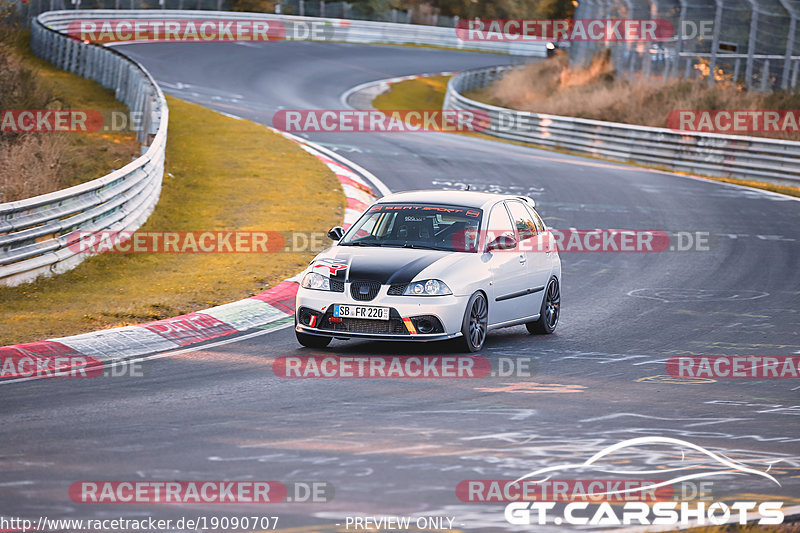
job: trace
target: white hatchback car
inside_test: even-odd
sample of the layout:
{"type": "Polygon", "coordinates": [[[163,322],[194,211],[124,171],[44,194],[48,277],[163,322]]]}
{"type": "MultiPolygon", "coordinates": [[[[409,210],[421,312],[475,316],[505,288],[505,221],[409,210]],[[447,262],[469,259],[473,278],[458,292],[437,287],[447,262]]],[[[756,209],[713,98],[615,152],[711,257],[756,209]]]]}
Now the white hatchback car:
{"type": "Polygon", "coordinates": [[[489,329],[525,324],[530,333],[551,333],[557,327],[560,311],[561,264],[554,238],[536,211],[534,201],[527,197],[464,191],[414,191],[388,195],[372,205],[346,232],[340,227],[332,228],[328,235],[338,243],[318,254],[303,273],[296,299],[296,336],[301,345],[317,348],[327,347],[332,338],[427,341],[458,339],[465,351],[480,351],[489,329]]]}

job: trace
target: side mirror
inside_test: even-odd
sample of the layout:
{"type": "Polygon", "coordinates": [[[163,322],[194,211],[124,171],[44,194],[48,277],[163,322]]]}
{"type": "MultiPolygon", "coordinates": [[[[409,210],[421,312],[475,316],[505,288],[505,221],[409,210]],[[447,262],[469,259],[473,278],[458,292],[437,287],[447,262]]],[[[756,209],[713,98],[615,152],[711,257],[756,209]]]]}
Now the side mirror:
{"type": "Polygon", "coordinates": [[[515,238],[507,235],[501,235],[492,241],[487,247],[487,251],[500,250],[506,250],[513,249],[517,246],[517,242],[515,238]]]}
{"type": "Polygon", "coordinates": [[[328,231],[327,235],[330,239],[334,241],[340,241],[344,234],[344,229],[340,226],[338,226],[333,228],[328,231]]]}

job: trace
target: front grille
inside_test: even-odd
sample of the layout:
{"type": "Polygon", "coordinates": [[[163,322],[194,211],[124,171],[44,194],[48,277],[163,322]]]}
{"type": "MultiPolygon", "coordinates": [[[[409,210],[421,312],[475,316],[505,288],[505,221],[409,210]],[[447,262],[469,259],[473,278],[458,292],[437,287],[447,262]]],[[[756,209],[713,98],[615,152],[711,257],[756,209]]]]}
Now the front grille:
{"type": "Polygon", "coordinates": [[[331,291],[343,293],[344,291],[345,285],[343,281],[338,280],[330,279],[330,283],[331,291]]]}
{"type": "Polygon", "coordinates": [[[408,331],[401,318],[391,318],[387,321],[383,320],[376,320],[349,318],[342,318],[340,322],[330,322],[331,315],[327,315],[321,320],[320,329],[344,332],[372,334],[393,334],[408,335],[408,331]]]}
{"type": "Polygon", "coordinates": [[[403,295],[404,292],[408,284],[404,283],[400,284],[394,284],[390,285],[387,295],[403,295]]]}
{"type": "Polygon", "coordinates": [[[376,297],[381,287],[381,283],[374,281],[352,281],[350,288],[351,296],[358,301],[370,301],[376,297]]]}

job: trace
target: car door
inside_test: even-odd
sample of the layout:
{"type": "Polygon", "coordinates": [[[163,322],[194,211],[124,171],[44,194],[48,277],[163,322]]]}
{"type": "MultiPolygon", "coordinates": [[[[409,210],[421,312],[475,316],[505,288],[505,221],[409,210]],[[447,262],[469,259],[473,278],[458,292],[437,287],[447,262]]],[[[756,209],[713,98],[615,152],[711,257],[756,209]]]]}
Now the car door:
{"type": "MultiPolygon", "coordinates": [[[[484,252],[484,259],[491,275],[491,284],[489,288],[489,324],[496,324],[513,320],[520,316],[516,308],[520,302],[516,294],[526,285],[527,271],[524,256],[517,249],[488,251],[484,252]]],[[[491,241],[502,235],[510,236],[516,239],[516,233],[507,209],[503,202],[499,202],[492,207],[486,227],[486,237],[484,246],[488,246],[491,241]]]]}
{"type": "MultiPolygon", "coordinates": [[[[544,291],[552,271],[552,264],[545,237],[534,216],[523,202],[515,200],[508,200],[507,204],[517,232],[521,254],[525,259],[527,270],[525,284],[519,289],[528,291],[527,301],[519,307],[520,317],[533,315],[539,312],[544,291]]],[[[521,302],[526,298],[520,298],[521,302]]]]}

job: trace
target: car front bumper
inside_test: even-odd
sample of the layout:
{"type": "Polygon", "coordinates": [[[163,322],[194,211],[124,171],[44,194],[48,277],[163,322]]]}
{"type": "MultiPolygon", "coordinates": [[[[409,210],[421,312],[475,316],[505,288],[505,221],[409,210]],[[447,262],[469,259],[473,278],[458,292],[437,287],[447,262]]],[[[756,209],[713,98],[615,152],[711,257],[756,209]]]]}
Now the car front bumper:
{"type": "Polygon", "coordinates": [[[466,304],[468,300],[468,296],[394,296],[386,294],[388,288],[384,285],[376,298],[368,301],[357,301],[350,296],[349,287],[343,292],[320,291],[302,288],[298,290],[296,302],[296,331],[307,334],[339,338],[357,338],[381,340],[420,341],[433,341],[450,339],[461,336],[461,329],[466,304]],[[335,304],[389,307],[390,311],[390,321],[359,319],[344,319],[335,325],[329,322],[335,304]],[[423,333],[417,330],[418,321],[426,318],[435,323],[437,319],[440,326],[430,333],[423,333]],[[309,323],[309,313],[318,315],[313,324],[309,323]]]}

